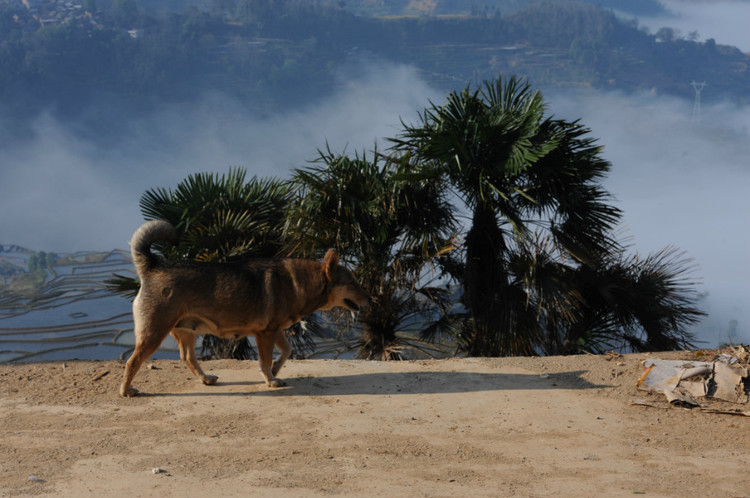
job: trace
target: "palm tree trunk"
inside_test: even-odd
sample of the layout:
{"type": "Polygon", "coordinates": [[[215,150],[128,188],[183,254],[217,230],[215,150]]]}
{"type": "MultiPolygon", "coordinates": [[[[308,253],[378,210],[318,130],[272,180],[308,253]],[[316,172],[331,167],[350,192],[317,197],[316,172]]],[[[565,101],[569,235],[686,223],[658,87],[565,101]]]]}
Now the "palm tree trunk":
{"type": "Polygon", "coordinates": [[[479,203],[474,210],[472,224],[466,239],[466,269],[464,279],[464,303],[472,315],[472,329],[469,342],[469,355],[474,356],[498,356],[504,353],[500,338],[508,324],[506,304],[504,296],[507,285],[507,272],[501,260],[507,248],[503,232],[498,225],[496,213],[491,207],[479,203]]]}
{"type": "Polygon", "coordinates": [[[357,359],[378,360],[402,360],[399,350],[400,341],[395,334],[398,320],[391,315],[396,309],[388,306],[390,299],[386,296],[380,296],[379,302],[373,304],[361,313],[360,318],[363,328],[357,355],[357,359]],[[382,303],[387,303],[384,307],[382,303]]]}

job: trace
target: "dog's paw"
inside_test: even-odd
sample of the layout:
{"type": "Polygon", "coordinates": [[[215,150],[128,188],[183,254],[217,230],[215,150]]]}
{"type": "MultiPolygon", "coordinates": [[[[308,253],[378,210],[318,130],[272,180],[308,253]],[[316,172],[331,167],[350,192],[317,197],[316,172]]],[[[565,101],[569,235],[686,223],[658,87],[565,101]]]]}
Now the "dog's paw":
{"type": "Polygon", "coordinates": [[[278,388],[283,387],[287,385],[284,381],[277,379],[273,379],[275,380],[268,381],[267,384],[269,387],[278,388]]]}
{"type": "Polygon", "coordinates": [[[128,387],[127,390],[121,391],[120,394],[121,397],[134,397],[138,395],[139,391],[133,387],[128,387]]]}
{"type": "Polygon", "coordinates": [[[215,385],[218,379],[218,376],[212,375],[206,375],[202,378],[202,382],[206,385],[215,385]]]}

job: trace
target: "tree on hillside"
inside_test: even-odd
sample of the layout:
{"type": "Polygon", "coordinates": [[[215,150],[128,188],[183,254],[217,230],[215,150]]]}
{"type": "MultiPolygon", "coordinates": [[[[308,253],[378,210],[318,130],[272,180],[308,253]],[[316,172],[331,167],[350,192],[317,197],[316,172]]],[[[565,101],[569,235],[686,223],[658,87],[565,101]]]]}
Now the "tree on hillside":
{"type": "Polygon", "coordinates": [[[113,15],[115,20],[118,24],[120,26],[128,28],[132,28],[138,19],[139,13],[137,5],[135,0],[114,0],[112,6],[113,15]]]}
{"type": "Polygon", "coordinates": [[[682,279],[685,268],[682,262],[658,258],[660,273],[647,266],[636,268],[636,261],[621,258],[623,251],[612,232],[621,218],[620,211],[608,203],[609,195],[599,182],[611,167],[600,155],[601,149],[588,135],[590,131],[579,123],[546,118],[542,94],[516,78],[485,82],[481,88],[450,93],[444,106],[432,105],[422,113],[419,125],[404,125],[404,133],[392,140],[394,152],[411,156],[411,178],[441,179],[452,187],[472,216],[464,241],[463,301],[470,313],[461,335],[470,355],[528,355],[540,352],[567,352],[589,348],[593,344],[576,327],[597,315],[606,337],[623,339],[626,346],[641,349],[651,344],[684,345],[691,339],[686,327],[701,315],[690,298],[689,287],[671,284],[682,279]],[[635,289],[646,273],[652,278],[651,295],[666,308],[653,313],[671,316],[667,320],[648,320],[647,303],[632,301],[633,306],[621,306],[607,296],[608,270],[620,270],[622,288],[635,289]],[[635,331],[634,323],[640,324],[640,333],[635,331]],[[672,309],[668,303],[681,303],[672,309]]]}
{"type": "Polygon", "coordinates": [[[400,359],[408,346],[430,354],[419,346],[419,332],[444,325],[451,305],[448,288],[434,284],[449,265],[455,227],[452,206],[446,202],[442,184],[430,180],[408,181],[399,177],[408,159],[386,158],[375,151],[372,161],[365,155],[352,157],[328,151],[320,153],[317,163],[322,165],[294,171],[293,180],[297,198],[289,215],[288,226],[291,240],[302,254],[313,255],[323,248],[334,247],[344,260],[352,262],[360,282],[373,296],[372,304],[360,312],[358,319],[363,328],[358,350],[358,357],[368,359],[400,359]]]}

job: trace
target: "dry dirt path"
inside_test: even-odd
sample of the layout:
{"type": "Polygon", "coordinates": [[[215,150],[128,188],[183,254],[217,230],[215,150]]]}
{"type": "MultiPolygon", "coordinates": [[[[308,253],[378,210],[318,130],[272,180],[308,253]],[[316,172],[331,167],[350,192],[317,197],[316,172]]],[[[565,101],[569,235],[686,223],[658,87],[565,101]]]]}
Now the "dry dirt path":
{"type": "Polygon", "coordinates": [[[123,368],[122,362],[74,362],[0,366],[0,496],[37,495],[84,497],[329,497],[450,497],[553,496],[750,497],[750,418],[670,409],[661,397],[635,391],[645,354],[610,359],[600,356],[444,360],[388,363],[339,360],[290,361],[281,373],[290,387],[274,390],[265,388],[255,362],[222,361],[204,362],[204,369],[221,377],[217,386],[202,386],[179,361],[156,361],[137,375],[135,385],[147,394],[130,400],[116,397],[123,368]],[[632,405],[643,398],[656,407],[632,405]]]}

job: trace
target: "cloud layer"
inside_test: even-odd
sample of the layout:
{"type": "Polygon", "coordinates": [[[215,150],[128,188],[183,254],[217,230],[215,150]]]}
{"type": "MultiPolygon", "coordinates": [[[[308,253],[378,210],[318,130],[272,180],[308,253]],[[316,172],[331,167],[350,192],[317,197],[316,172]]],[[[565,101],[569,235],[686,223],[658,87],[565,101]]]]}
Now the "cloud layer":
{"type": "Polygon", "coordinates": [[[429,99],[442,97],[420,80],[413,68],[384,63],[351,72],[360,76],[354,80],[341,77],[341,89],[333,97],[301,109],[268,117],[251,116],[242,112],[239,105],[218,95],[209,96],[199,103],[160,108],[123,126],[120,137],[102,144],[88,134],[76,133],[77,125],[55,121],[49,114],[39,116],[34,122],[31,136],[0,147],[3,165],[0,169],[0,211],[5,215],[0,231],[0,243],[12,243],[35,249],[62,252],[81,250],[106,250],[116,247],[126,247],[130,235],[142,220],[138,207],[139,198],[148,188],[173,186],[190,174],[198,172],[226,172],[230,166],[241,166],[260,176],[286,177],[292,168],[305,166],[328,142],[334,151],[371,149],[379,137],[392,136],[397,132],[400,116],[411,118],[429,99]]]}
{"type": "Polygon", "coordinates": [[[567,95],[549,96],[555,113],[570,119],[581,118],[605,147],[604,156],[614,164],[606,184],[624,213],[624,229],[632,238],[633,247],[644,255],[668,246],[677,246],[697,263],[695,275],[703,280],[702,291],[708,294],[704,303],[711,315],[701,327],[701,338],[712,345],[729,341],[730,320],[738,320],[740,335],[730,338],[735,342],[750,339],[750,262],[746,255],[750,253],[750,134],[750,111],[725,105],[704,106],[700,123],[691,119],[692,103],[675,99],[650,96],[637,97],[614,94],[567,95]]]}

